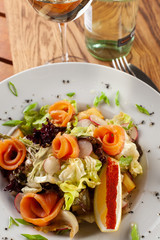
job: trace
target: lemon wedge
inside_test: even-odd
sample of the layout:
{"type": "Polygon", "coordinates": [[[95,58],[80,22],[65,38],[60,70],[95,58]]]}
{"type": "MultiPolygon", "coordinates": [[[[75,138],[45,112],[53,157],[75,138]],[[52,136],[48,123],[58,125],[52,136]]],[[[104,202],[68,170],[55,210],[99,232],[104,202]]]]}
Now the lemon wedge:
{"type": "Polygon", "coordinates": [[[96,187],[94,195],[94,210],[95,220],[99,228],[102,232],[113,232],[118,230],[121,221],[122,209],[122,190],[121,175],[119,163],[118,161],[110,157],[107,158],[107,163],[104,164],[101,170],[100,176],[101,182],[101,184],[96,187]]]}

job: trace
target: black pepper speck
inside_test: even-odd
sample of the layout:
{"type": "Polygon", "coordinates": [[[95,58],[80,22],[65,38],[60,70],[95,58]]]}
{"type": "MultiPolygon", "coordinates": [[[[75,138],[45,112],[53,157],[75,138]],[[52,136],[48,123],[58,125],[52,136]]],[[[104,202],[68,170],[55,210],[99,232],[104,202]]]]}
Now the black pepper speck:
{"type": "Polygon", "coordinates": [[[111,86],[109,84],[105,84],[105,85],[107,89],[111,86]]]}
{"type": "Polygon", "coordinates": [[[142,119],[141,124],[145,124],[145,121],[143,120],[142,119]]]}
{"type": "Polygon", "coordinates": [[[148,153],[152,151],[150,150],[147,151],[148,153]]]}
{"type": "Polygon", "coordinates": [[[160,193],[159,192],[155,192],[155,195],[156,197],[160,195],[160,193]]]}
{"type": "Polygon", "coordinates": [[[129,211],[129,213],[133,214],[135,212],[133,211],[129,211]]]}
{"type": "Polygon", "coordinates": [[[68,83],[71,81],[67,80],[67,84],[68,83]]]}
{"type": "Polygon", "coordinates": [[[155,125],[155,123],[153,122],[151,122],[150,125],[151,126],[155,125]]]}
{"type": "Polygon", "coordinates": [[[154,113],[155,112],[151,112],[150,115],[153,115],[154,113]]]}
{"type": "Polygon", "coordinates": [[[30,99],[26,99],[25,102],[28,103],[32,102],[34,100],[30,99]]]}

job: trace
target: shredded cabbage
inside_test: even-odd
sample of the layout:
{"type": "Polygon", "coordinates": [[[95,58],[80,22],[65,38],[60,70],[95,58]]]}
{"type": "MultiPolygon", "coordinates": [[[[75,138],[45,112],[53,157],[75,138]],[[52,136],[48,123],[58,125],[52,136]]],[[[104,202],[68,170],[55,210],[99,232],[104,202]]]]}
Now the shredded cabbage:
{"type": "Polygon", "coordinates": [[[120,112],[119,114],[114,116],[113,119],[107,119],[107,122],[110,124],[115,124],[122,125],[126,123],[129,123],[131,121],[131,117],[125,113],[124,112],[120,112]]]}

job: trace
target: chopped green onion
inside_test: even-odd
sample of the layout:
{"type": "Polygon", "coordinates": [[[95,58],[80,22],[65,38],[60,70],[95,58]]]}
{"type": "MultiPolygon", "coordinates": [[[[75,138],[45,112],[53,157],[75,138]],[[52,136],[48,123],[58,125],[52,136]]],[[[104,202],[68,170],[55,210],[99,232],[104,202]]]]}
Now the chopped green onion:
{"type": "Polygon", "coordinates": [[[33,226],[34,225],[28,222],[23,219],[15,218],[15,220],[21,224],[25,225],[29,225],[33,226]]]}
{"type": "Polygon", "coordinates": [[[7,121],[1,125],[5,126],[9,126],[13,127],[21,124],[22,123],[24,122],[20,120],[11,120],[7,121]]]}
{"type": "Polygon", "coordinates": [[[138,231],[137,224],[134,224],[130,227],[132,227],[131,234],[132,240],[140,240],[139,234],[138,231]]]}
{"type": "Polygon", "coordinates": [[[9,224],[8,228],[11,228],[12,224],[13,225],[19,226],[17,222],[10,216],[9,219],[9,224]]]}
{"type": "Polygon", "coordinates": [[[36,108],[37,104],[38,103],[34,103],[29,105],[24,109],[23,114],[24,114],[35,108],[36,108]]]}
{"type": "Polygon", "coordinates": [[[136,104],[137,109],[142,113],[147,114],[145,115],[150,115],[147,109],[146,109],[140,105],[136,104]]]}
{"type": "Polygon", "coordinates": [[[90,109],[91,108],[89,104],[86,105],[87,109],[90,109]]]}
{"type": "Polygon", "coordinates": [[[101,91],[101,95],[98,97],[97,95],[94,99],[93,105],[96,107],[103,101],[107,104],[110,105],[110,102],[108,98],[103,91],[102,93],[101,91]]]}
{"type": "Polygon", "coordinates": [[[133,124],[133,120],[132,122],[131,120],[127,126],[121,126],[126,130],[128,130],[134,126],[136,125],[133,124]]]}
{"type": "Polygon", "coordinates": [[[20,234],[30,240],[48,240],[48,239],[40,235],[36,235],[24,234],[20,234]]]}
{"type": "Polygon", "coordinates": [[[18,94],[17,90],[15,86],[12,82],[9,81],[8,84],[10,91],[16,96],[18,96],[18,94]]]}
{"type": "Polygon", "coordinates": [[[120,106],[119,97],[119,91],[117,91],[115,99],[115,102],[116,106],[120,106]]]}
{"type": "Polygon", "coordinates": [[[78,123],[78,117],[76,116],[75,115],[72,123],[74,128],[75,127],[76,127],[78,123]]]}
{"type": "Polygon", "coordinates": [[[68,97],[72,97],[76,94],[73,92],[66,94],[68,97]]]}

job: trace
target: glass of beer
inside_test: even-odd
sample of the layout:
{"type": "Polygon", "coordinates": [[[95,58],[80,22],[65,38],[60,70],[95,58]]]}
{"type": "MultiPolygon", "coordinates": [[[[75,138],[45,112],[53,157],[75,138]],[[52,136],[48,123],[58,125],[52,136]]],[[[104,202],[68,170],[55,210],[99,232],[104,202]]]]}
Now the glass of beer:
{"type": "MultiPolygon", "coordinates": [[[[38,14],[44,17],[49,20],[54,21],[58,23],[61,37],[62,53],[62,55],[59,61],[66,62],[70,61],[68,54],[66,40],[66,32],[67,22],[72,21],[81,16],[85,11],[91,2],[93,0],[28,0],[32,7],[36,10],[38,14]]],[[[54,62],[54,59],[50,61],[50,62],[54,62]]]]}

